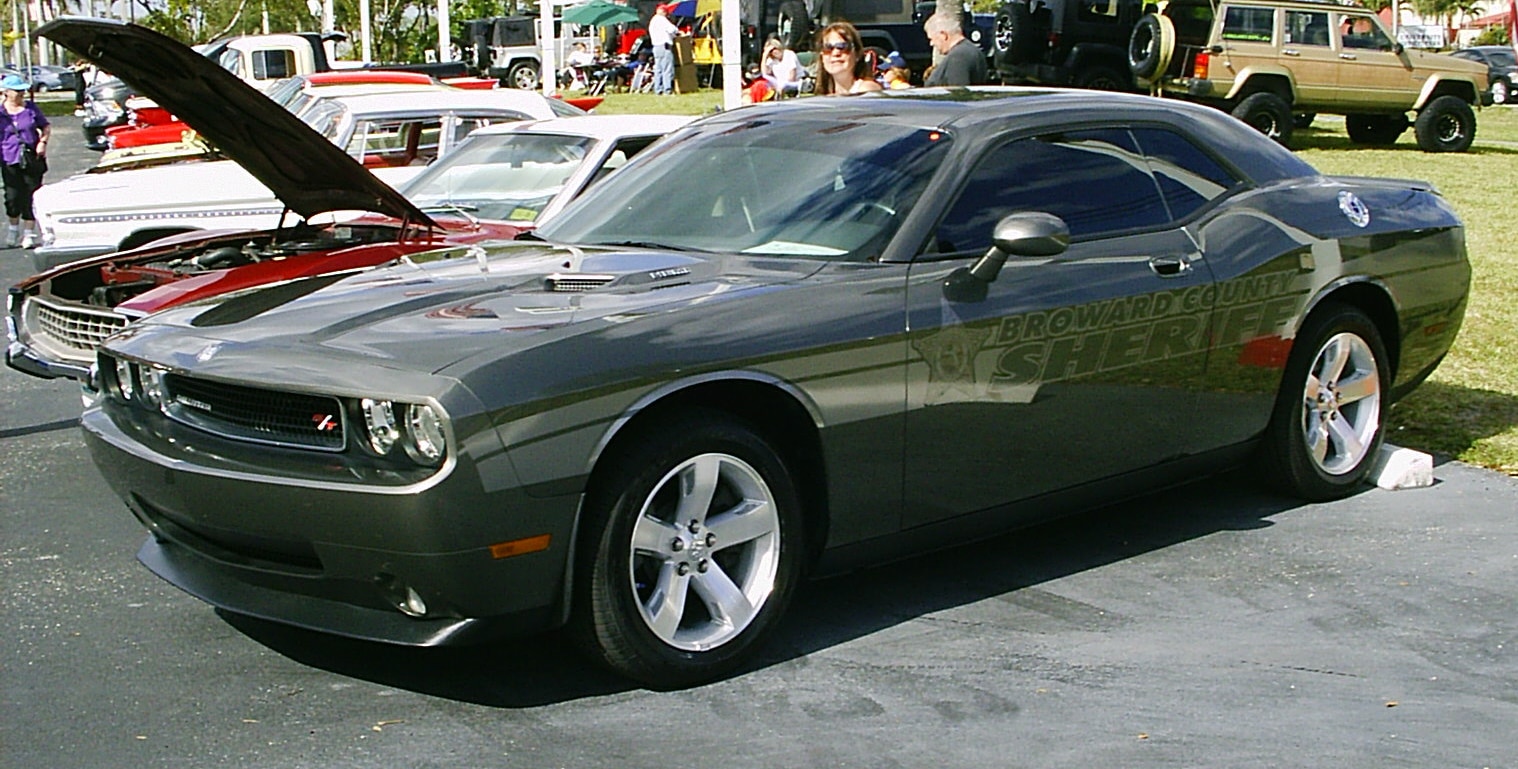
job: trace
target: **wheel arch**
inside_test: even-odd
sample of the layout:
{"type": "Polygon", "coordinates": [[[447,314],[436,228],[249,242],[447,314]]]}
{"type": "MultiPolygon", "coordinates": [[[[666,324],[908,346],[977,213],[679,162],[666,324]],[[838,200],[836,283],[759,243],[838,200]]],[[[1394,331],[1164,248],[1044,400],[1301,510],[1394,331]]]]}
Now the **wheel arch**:
{"type": "Polygon", "coordinates": [[[761,372],[743,371],[708,375],[667,385],[644,396],[607,430],[591,455],[586,487],[588,495],[611,469],[605,457],[618,454],[617,446],[637,439],[672,414],[699,408],[723,412],[743,422],[769,441],[786,461],[794,477],[806,524],[804,564],[814,563],[828,534],[829,518],[826,471],[821,442],[822,419],[815,403],[797,386],[761,372]]]}
{"type": "Polygon", "coordinates": [[[1309,318],[1327,305],[1336,304],[1351,306],[1363,312],[1372,321],[1381,337],[1388,354],[1389,380],[1395,381],[1400,361],[1402,335],[1396,305],[1387,287],[1369,278],[1362,278],[1332,284],[1319,293],[1303,316],[1299,328],[1306,325],[1309,318]]]}
{"type": "Polygon", "coordinates": [[[1291,105],[1295,103],[1296,90],[1293,79],[1284,71],[1258,68],[1247,68],[1240,72],[1232,88],[1225,98],[1236,101],[1241,100],[1252,94],[1262,92],[1272,92],[1291,105]]]}
{"type": "Polygon", "coordinates": [[[1466,80],[1457,80],[1435,77],[1429,79],[1424,85],[1414,109],[1421,109],[1439,97],[1447,95],[1454,96],[1474,106],[1480,104],[1480,98],[1473,82],[1466,80]]]}

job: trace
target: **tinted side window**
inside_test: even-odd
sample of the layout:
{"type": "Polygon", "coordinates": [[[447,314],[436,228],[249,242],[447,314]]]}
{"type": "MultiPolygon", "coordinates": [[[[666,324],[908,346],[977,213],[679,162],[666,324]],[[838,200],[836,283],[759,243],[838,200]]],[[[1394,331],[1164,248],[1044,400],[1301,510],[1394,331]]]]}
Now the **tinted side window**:
{"type": "Polygon", "coordinates": [[[936,232],[938,253],[987,250],[994,225],[1002,217],[1018,211],[1044,211],[1060,217],[1068,224],[1073,238],[1162,225],[1168,222],[1167,210],[1146,163],[1126,130],[1111,129],[1060,133],[1014,141],[993,150],[980,160],[967,184],[936,232]]]}
{"type": "Polygon", "coordinates": [[[1327,13],[1320,11],[1307,11],[1289,10],[1286,16],[1286,44],[1306,45],[1326,47],[1331,45],[1330,24],[1327,13]]]}
{"type": "Polygon", "coordinates": [[[1274,25],[1274,9],[1255,7],[1228,7],[1226,11],[1221,35],[1224,40],[1271,43],[1273,39],[1274,25]]]}
{"type": "Polygon", "coordinates": [[[295,59],[294,52],[289,50],[272,49],[254,51],[252,55],[253,63],[253,77],[260,80],[264,79],[288,77],[295,74],[295,59]]]}
{"type": "Polygon", "coordinates": [[[1204,205],[1239,185],[1242,181],[1186,138],[1171,131],[1157,128],[1136,128],[1133,132],[1144,153],[1149,157],[1150,165],[1173,219],[1183,219],[1204,205]]]}

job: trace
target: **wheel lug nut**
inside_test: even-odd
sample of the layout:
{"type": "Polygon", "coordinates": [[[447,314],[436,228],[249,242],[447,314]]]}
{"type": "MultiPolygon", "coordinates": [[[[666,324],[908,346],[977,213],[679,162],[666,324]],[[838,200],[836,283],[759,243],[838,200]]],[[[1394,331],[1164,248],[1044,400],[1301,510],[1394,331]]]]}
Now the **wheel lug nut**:
{"type": "Polygon", "coordinates": [[[705,541],[705,545],[709,548],[714,546],[716,542],[716,537],[714,533],[708,532],[705,541]]]}
{"type": "Polygon", "coordinates": [[[692,519],[688,527],[689,531],[694,534],[699,532],[700,528],[700,522],[694,519],[692,519]]]}
{"type": "Polygon", "coordinates": [[[709,567],[709,561],[703,558],[699,563],[697,568],[699,572],[704,574],[708,571],[709,567]]]}
{"type": "Polygon", "coordinates": [[[677,565],[677,574],[680,576],[687,576],[690,572],[691,568],[689,564],[683,562],[677,565]]]}
{"type": "Polygon", "coordinates": [[[685,544],[681,538],[675,538],[671,544],[671,549],[675,552],[679,552],[683,550],[685,546],[685,544]]]}

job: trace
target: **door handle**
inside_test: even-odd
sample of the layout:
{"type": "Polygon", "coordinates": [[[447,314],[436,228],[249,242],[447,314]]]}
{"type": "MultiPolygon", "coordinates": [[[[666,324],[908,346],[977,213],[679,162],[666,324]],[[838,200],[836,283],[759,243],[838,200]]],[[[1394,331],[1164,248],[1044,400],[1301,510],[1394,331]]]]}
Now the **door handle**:
{"type": "Polygon", "coordinates": [[[1286,56],[1301,56],[1300,52],[1294,49],[1283,49],[1282,54],[1286,56]]]}
{"type": "Polygon", "coordinates": [[[1185,255],[1153,256],[1148,263],[1151,270],[1160,277],[1165,278],[1176,277],[1188,274],[1191,270],[1191,260],[1185,255]]]}
{"type": "Polygon", "coordinates": [[[1353,54],[1341,53],[1338,57],[1343,60],[1348,60],[1352,61],[1357,60],[1357,56],[1353,54]]]}

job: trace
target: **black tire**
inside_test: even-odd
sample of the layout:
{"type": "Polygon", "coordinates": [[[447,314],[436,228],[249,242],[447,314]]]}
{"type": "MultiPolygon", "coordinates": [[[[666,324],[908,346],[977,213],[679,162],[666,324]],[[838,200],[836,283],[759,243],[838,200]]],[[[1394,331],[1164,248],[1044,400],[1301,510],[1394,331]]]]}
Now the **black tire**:
{"type": "Polygon", "coordinates": [[[1251,94],[1238,103],[1231,111],[1232,115],[1284,146],[1288,146],[1293,127],[1293,119],[1290,106],[1284,99],[1272,92],[1262,91],[1251,94]]]}
{"type": "Polygon", "coordinates": [[[1135,26],[1128,42],[1128,65],[1133,76],[1142,80],[1156,79],[1163,76],[1173,55],[1175,46],[1175,36],[1173,24],[1167,17],[1152,13],[1142,16],[1135,26]]]}
{"type": "Polygon", "coordinates": [[[1346,130],[1350,139],[1359,144],[1382,146],[1394,144],[1406,130],[1409,124],[1405,115],[1380,115],[1350,114],[1345,117],[1346,130]]]}
{"type": "Polygon", "coordinates": [[[1297,334],[1262,448],[1262,461],[1268,478],[1283,491],[1317,502],[1347,496],[1365,481],[1375,463],[1383,442],[1391,379],[1389,360],[1379,331],[1365,313],[1348,305],[1326,304],[1315,310],[1297,334]]]}
{"type": "Polygon", "coordinates": [[[798,51],[811,50],[811,24],[805,3],[797,0],[788,0],[780,4],[777,13],[777,35],[782,44],[788,49],[798,51]]]}
{"type": "Polygon", "coordinates": [[[1002,5],[998,10],[993,22],[993,47],[995,62],[998,68],[1008,68],[1029,62],[1033,57],[1035,38],[1035,33],[1028,5],[1024,2],[1010,2],[1002,5]]]}
{"type": "Polygon", "coordinates": [[[621,674],[655,688],[685,687],[719,678],[742,665],[783,613],[801,573],[802,514],[795,484],[783,458],[755,429],[720,412],[696,408],[624,441],[604,472],[597,471],[581,528],[571,632],[588,653],[621,674]]]}
{"type": "Polygon", "coordinates": [[[509,87],[527,90],[536,90],[541,84],[538,64],[528,61],[520,61],[511,65],[507,73],[505,84],[509,87]]]}
{"type": "Polygon", "coordinates": [[[1420,147],[1426,152],[1462,152],[1468,150],[1474,139],[1476,128],[1476,120],[1474,112],[1468,103],[1452,94],[1435,98],[1419,112],[1414,125],[1416,136],[1420,147]]]}
{"type": "Polygon", "coordinates": [[[1093,66],[1085,67],[1077,71],[1072,80],[1072,85],[1081,88],[1110,91],[1130,91],[1133,87],[1132,79],[1115,67],[1097,64],[1093,66]]]}

